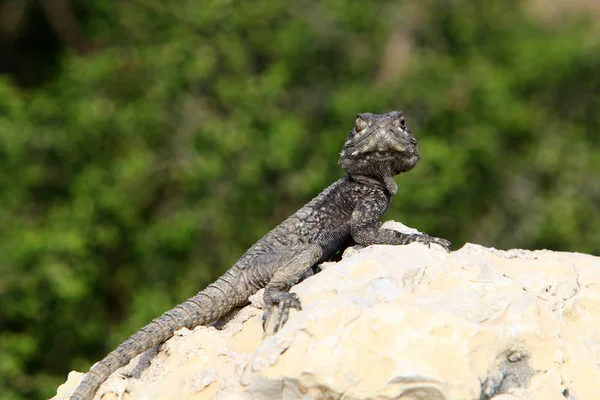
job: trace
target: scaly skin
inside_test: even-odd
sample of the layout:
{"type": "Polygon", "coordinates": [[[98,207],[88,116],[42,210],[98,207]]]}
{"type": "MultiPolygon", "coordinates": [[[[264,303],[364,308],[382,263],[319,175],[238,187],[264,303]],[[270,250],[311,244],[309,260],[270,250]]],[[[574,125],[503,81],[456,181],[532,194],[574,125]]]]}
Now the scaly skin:
{"type": "Polygon", "coordinates": [[[386,210],[398,188],[392,176],[411,170],[419,160],[418,146],[400,111],[379,115],[367,113],[359,114],[341,153],[339,164],[348,174],[332,184],[311,201],[259,240],[222,276],[196,295],[155,319],[125,341],[103,359],[94,365],[72,395],[71,400],[91,400],[99,386],[115,371],[146,350],[165,342],[180,328],[192,329],[199,325],[207,325],[223,317],[236,307],[247,303],[249,297],[264,287],[265,311],[263,315],[263,325],[274,319],[273,332],[277,332],[287,321],[290,308],[301,309],[300,300],[288,290],[313,266],[328,259],[347,246],[350,241],[365,245],[378,244],[401,245],[413,242],[436,243],[449,250],[451,245],[447,240],[420,234],[407,234],[380,228],[379,218],[386,210]]]}

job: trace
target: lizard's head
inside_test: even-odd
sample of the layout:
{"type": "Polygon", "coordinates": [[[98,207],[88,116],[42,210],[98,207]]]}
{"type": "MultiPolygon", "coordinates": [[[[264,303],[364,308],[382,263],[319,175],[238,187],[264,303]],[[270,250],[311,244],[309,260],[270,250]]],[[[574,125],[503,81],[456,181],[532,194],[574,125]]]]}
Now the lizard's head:
{"type": "Polygon", "coordinates": [[[406,123],[402,112],[393,111],[385,114],[359,113],[357,117],[354,128],[350,131],[341,153],[339,165],[351,175],[364,175],[379,178],[384,178],[388,175],[394,175],[411,170],[419,160],[419,152],[417,142],[406,123]]]}

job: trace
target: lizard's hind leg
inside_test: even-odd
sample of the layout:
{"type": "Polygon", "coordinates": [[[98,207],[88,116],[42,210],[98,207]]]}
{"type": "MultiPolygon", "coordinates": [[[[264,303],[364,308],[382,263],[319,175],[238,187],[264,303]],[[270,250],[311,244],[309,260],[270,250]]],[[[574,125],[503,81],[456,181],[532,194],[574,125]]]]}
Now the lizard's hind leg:
{"type": "Polygon", "coordinates": [[[273,325],[272,333],[275,333],[288,321],[289,311],[292,307],[301,311],[301,304],[295,293],[290,293],[289,289],[300,280],[303,275],[315,264],[319,261],[323,253],[321,246],[315,244],[310,245],[305,245],[300,248],[291,251],[293,255],[291,259],[286,263],[279,267],[265,288],[264,296],[265,308],[263,316],[263,327],[265,332],[269,332],[268,326],[273,325]],[[273,324],[269,323],[274,319],[273,324]]]}

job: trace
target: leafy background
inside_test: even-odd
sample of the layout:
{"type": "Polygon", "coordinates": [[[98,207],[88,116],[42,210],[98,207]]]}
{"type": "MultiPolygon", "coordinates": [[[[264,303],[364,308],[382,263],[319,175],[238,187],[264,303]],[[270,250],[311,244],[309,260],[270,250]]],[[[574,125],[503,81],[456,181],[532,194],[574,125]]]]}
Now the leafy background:
{"type": "Polygon", "coordinates": [[[457,249],[467,241],[500,248],[522,247],[600,253],[600,132],[600,8],[596,1],[436,1],[332,0],[283,2],[276,0],[173,0],[94,0],[1,0],[0,5],[0,337],[0,399],[50,398],[71,369],[83,371],[149,320],[198,291],[229,267],[254,241],[344,173],[336,163],[341,146],[357,112],[403,110],[420,143],[423,159],[415,170],[397,178],[399,193],[386,217],[451,240],[457,249]]]}

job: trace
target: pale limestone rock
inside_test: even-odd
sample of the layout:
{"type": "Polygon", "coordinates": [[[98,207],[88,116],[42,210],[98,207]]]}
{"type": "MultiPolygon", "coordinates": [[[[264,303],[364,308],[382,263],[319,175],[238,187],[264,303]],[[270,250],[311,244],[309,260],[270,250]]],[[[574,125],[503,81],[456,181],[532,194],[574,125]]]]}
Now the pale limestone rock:
{"type": "MultiPolygon", "coordinates": [[[[184,329],[164,344],[138,379],[114,374],[98,393],[107,393],[102,399],[290,399],[513,400],[600,400],[600,258],[576,253],[517,250],[502,251],[469,244],[449,255],[439,247],[415,243],[407,246],[375,246],[347,251],[342,262],[323,264],[323,270],[294,287],[304,305],[301,312],[293,311],[287,324],[274,336],[263,338],[260,309],[247,306],[217,327],[199,327],[191,331],[184,329]]],[[[57,399],[71,392],[83,375],[73,372],[58,390],[57,399]]]]}

